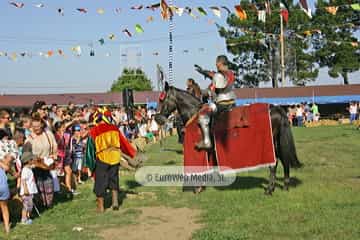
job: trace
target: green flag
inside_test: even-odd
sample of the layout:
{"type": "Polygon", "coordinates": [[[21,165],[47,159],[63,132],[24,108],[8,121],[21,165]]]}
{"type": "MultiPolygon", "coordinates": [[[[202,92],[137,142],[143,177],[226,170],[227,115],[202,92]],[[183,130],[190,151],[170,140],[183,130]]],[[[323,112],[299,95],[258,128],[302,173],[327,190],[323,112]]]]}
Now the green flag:
{"type": "Polygon", "coordinates": [[[136,24],[135,28],[136,32],[140,34],[144,32],[143,28],[140,26],[142,25],[136,24]]]}

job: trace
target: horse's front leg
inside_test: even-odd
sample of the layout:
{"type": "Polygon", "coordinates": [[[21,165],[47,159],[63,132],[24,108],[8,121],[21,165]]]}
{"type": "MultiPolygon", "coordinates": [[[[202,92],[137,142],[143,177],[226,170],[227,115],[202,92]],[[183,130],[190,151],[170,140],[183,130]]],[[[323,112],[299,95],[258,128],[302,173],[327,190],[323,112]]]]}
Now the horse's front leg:
{"type": "Polygon", "coordinates": [[[275,188],[276,178],[276,171],[278,162],[277,160],[275,166],[269,167],[270,172],[269,183],[266,189],[265,190],[265,194],[270,195],[274,192],[275,188]]]}

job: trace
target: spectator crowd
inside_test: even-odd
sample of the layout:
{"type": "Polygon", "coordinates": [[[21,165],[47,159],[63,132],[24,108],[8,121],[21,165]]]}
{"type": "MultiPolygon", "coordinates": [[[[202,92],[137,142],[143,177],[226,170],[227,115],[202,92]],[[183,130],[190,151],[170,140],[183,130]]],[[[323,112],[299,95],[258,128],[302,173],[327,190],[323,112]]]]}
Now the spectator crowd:
{"type": "MultiPolygon", "coordinates": [[[[8,203],[14,196],[21,199],[22,207],[21,216],[11,216],[20,219],[21,224],[27,225],[32,224],[33,209],[38,213],[38,208],[45,209],[51,208],[57,200],[58,195],[64,194],[70,198],[79,194],[77,186],[85,181],[92,181],[93,175],[84,161],[89,130],[93,126],[92,115],[96,112],[97,106],[86,106],[78,107],[71,103],[66,106],[59,106],[55,104],[48,106],[44,101],[37,101],[29,111],[11,112],[7,110],[0,110],[0,207],[6,233],[10,232],[10,225],[9,221],[11,213],[8,207],[8,203]]],[[[173,133],[175,115],[171,115],[163,130],[157,123],[154,118],[157,109],[139,106],[135,111],[128,112],[122,107],[111,107],[113,121],[128,139],[139,151],[143,151],[144,145],[158,141],[163,136],[173,133]]]]}

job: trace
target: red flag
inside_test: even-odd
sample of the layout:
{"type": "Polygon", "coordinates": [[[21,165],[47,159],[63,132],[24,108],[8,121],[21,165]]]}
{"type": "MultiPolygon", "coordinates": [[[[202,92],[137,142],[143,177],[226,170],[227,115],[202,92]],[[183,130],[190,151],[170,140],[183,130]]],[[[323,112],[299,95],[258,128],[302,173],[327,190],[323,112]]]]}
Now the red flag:
{"type": "Polygon", "coordinates": [[[247,15],[245,11],[245,10],[242,9],[240,5],[236,5],[235,7],[235,11],[236,15],[241,19],[239,20],[245,20],[247,19],[247,15]]]}
{"type": "Polygon", "coordinates": [[[281,10],[281,14],[283,18],[286,23],[288,22],[289,14],[289,12],[287,10],[283,9],[281,10]]]}
{"type": "Polygon", "coordinates": [[[78,11],[82,13],[87,13],[87,9],[83,8],[77,8],[78,11]]]}

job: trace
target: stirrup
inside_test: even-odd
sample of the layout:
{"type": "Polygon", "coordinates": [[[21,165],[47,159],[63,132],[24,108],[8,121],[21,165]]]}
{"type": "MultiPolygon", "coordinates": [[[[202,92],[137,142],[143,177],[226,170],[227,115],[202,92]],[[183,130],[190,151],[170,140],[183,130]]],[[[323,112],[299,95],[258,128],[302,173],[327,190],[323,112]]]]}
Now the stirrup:
{"type": "Polygon", "coordinates": [[[202,141],[198,143],[194,146],[198,149],[201,150],[210,150],[212,148],[212,144],[211,143],[207,144],[204,143],[204,141],[202,141]]]}

